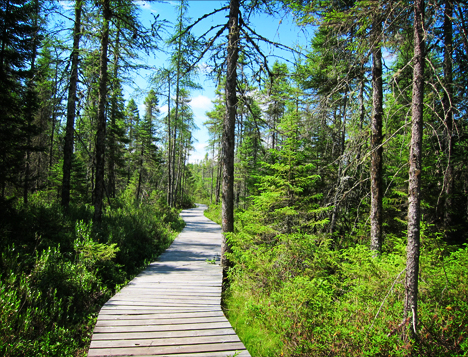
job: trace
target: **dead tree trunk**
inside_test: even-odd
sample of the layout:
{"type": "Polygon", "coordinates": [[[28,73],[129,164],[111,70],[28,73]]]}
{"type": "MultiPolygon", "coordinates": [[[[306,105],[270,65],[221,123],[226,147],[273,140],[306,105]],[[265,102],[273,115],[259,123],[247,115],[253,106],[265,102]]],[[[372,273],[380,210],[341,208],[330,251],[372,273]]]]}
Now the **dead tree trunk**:
{"type": "MultiPolygon", "coordinates": [[[[229,233],[234,231],[234,165],[235,143],[235,123],[237,108],[237,97],[236,93],[237,79],[237,72],[236,70],[238,57],[239,39],[239,0],[231,0],[228,24],[229,32],[228,38],[227,61],[227,67],[225,93],[226,97],[226,114],[224,118],[222,142],[223,153],[222,158],[223,167],[222,178],[222,229],[224,233],[229,233]]],[[[230,252],[230,247],[227,241],[226,235],[223,235],[221,258],[221,263],[225,278],[230,263],[225,254],[230,252]]]]}
{"type": "Polygon", "coordinates": [[[383,197],[382,182],[382,129],[383,107],[382,63],[381,37],[382,29],[382,24],[380,18],[376,18],[373,29],[376,39],[372,53],[373,57],[372,79],[373,89],[373,114],[371,124],[371,165],[370,169],[371,193],[370,231],[371,235],[371,240],[370,249],[379,254],[382,248],[382,201],[383,197]]]}
{"type": "Polygon", "coordinates": [[[73,33],[73,48],[71,56],[71,68],[70,83],[68,92],[67,115],[66,132],[65,136],[64,149],[62,192],[61,203],[63,207],[68,207],[70,199],[70,186],[74,140],[74,127],[76,111],[76,97],[78,77],[79,50],[79,46],[81,35],[81,15],[83,3],[81,0],[76,0],[75,7],[75,21],[73,33]]]}
{"type": "Polygon", "coordinates": [[[405,320],[409,313],[413,318],[411,318],[410,334],[414,336],[417,334],[418,315],[418,286],[420,243],[420,202],[422,147],[423,123],[424,76],[425,54],[425,48],[423,27],[424,13],[424,0],[415,0],[414,5],[414,57],[412,105],[412,132],[409,162],[409,185],[408,189],[409,203],[408,209],[407,248],[407,257],[405,291],[405,299],[404,314],[405,320]]]}
{"type": "Polygon", "coordinates": [[[96,142],[96,169],[94,207],[95,209],[93,220],[95,222],[100,223],[102,219],[102,214],[103,198],[105,187],[105,183],[104,179],[105,173],[105,149],[106,127],[105,106],[107,95],[107,79],[108,81],[107,64],[108,43],[109,35],[109,24],[111,16],[110,4],[110,0],[103,0],[102,8],[104,20],[101,39],[100,68],[99,94],[98,115],[96,142]]]}
{"type": "Polygon", "coordinates": [[[445,117],[445,135],[444,139],[447,158],[447,166],[444,178],[445,199],[444,204],[444,221],[445,235],[448,240],[451,236],[450,228],[452,225],[452,213],[451,213],[453,202],[452,196],[453,186],[453,165],[452,161],[453,143],[452,137],[453,125],[453,77],[452,73],[453,67],[452,59],[453,41],[453,30],[452,26],[453,6],[452,0],[446,0],[444,12],[444,40],[445,44],[444,57],[444,83],[445,87],[443,101],[443,106],[445,117]]]}

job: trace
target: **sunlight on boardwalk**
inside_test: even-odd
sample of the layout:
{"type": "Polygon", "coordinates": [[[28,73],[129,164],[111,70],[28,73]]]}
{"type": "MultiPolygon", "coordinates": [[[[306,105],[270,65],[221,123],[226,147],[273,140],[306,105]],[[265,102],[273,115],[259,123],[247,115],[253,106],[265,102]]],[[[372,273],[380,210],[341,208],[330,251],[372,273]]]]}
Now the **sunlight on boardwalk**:
{"type": "Polygon", "coordinates": [[[93,334],[88,356],[193,356],[222,357],[231,356],[246,357],[250,356],[225,317],[220,307],[222,274],[219,262],[221,248],[221,227],[203,216],[204,205],[196,208],[182,211],[181,215],[186,222],[186,226],[169,248],[152,264],[105,304],[101,310],[93,334]],[[206,261],[215,259],[217,264],[211,264],[206,261]]]}

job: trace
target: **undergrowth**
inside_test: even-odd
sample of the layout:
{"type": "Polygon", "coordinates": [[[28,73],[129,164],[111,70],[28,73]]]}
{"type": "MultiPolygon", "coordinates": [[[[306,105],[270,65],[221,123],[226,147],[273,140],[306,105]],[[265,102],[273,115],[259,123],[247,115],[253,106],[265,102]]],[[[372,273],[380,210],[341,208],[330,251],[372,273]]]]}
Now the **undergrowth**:
{"type": "MultiPolygon", "coordinates": [[[[255,213],[248,210],[236,215],[236,232],[229,239],[234,252],[229,256],[236,266],[230,270],[230,287],[224,295],[225,312],[252,356],[468,356],[468,246],[456,248],[444,245],[436,235],[423,230],[419,290],[419,337],[415,340],[403,340],[402,333],[405,325],[401,326],[403,311],[406,255],[404,242],[394,238],[386,252],[375,259],[366,245],[355,243],[337,250],[327,234],[307,234],[299,232],[284,234],[272,234],[255,218],[255,213]]],[[[212,207],[205,215],[219,222],[219,207],[212,207]]]]}
{"type": "Polygon", "coordinates": [[[155,196],[137,207],[134,202],[123,197],[112,202],[100,226],[96,227],[91,222],[93,211],[89,205],[73,205],[65,212],[57,202],[46,202],[43,197],[33,196],[27,207],[9,200],[1,202],[0,223],[0,356],[82,356],[86,355],[95,321],[101,306],[123,285],[140,271],[167,247],[184,224],[177,211],[168,207],[155,196]]]}

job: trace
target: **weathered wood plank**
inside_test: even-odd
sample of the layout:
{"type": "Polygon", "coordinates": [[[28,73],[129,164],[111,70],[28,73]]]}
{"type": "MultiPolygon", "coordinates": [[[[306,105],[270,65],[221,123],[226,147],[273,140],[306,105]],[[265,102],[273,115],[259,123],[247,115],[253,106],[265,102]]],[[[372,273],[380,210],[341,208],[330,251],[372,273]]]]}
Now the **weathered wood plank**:
{"type": "Polygon", "coordinates": [[[214,329],[227,328],[231,327],[227,319],[225,322],[205,323],[190,324],[168,325],[150,325],[128,326],[96,326],[93,333],[106,333],[129,332],[144,332],[167,331],[196,330],[197,329],[214,329]]]}
{"type": "Polygon", "coordinates": [[[120,296],[134,295],[139,296],[150,295],[155,297],[178,296],[195,296],[199,295],[204,296],[221,296],[221,287],[201,287],[197,288],[175,289],[177,288],[171,289],[170,287],[146,286],[139,286],[135,291],[127,290],[119,293],[115,295],[115,297],[120,296]]]}
{"type": "Polygon", "coordinates": [[[132,355],[136,353],[140,355],[147,355],[158,356],[166,354],[183,353],[193,353],[216,352],[234,350],[245,350],[244,345],[240,342],[235,342],[233,343],[207,344],[191,345],[167,346],[154,347],[122,348],[116,348],[90,349],[88,356],[119,356],[132,355]]]}
{"type": "Polygon", "coordinates": [[[225,335],[201,337],[176,337],[172,338],[150,339],[123,340],[115,341],[107,341],[109,340],[100,341],[96,340],[91,343],[91,348],[110,348],[133,347],[147,347],[183,345],[198,344],[208,344],[227,343],[240,342],[238,336],[234,334],[230,335],[225,335]]]}
{"type": "MultiPolygon", "coordinates": [[[[243,350],[245,351],[232,351],[212,352],[208,352],[193,354],[192,353],[186,354],[167,354],[157,356],[159,357],[213,357],[250,357],[250,355],[247,350],[243,350]]],[[[133,357],[148,357],[147,355],[143,356],[144,355],[132,355],[130,356],[133,357]]],[[[127,356],[123,355],[125,356],[119,356],[122,357],[131,357],[127,356]]]]}
{"type": "Polygon", "coordinates": [[[198,300],[201,298],[208,300],[219,300],[221,294],[211,295],[206,295],[200,292],[199,292],[194,295],[189,294],[181,295],[177,294],[171,295],[166,294],[162,295],[158,294],[119,294],[114,296],[110,301],[115,301],[136,300],[144,301],[146,300],[157,301],[180,300],[187,301],[194,300],[198,300]]]}
{"type": "Polygon", "coordinates": [[[106,308],[112,306],[116,307],[125,306],[131,306],[135,308],[146,307],[158,307],[167,306],[171,307],[178,306],[185,306],[189,307],[198,306],[217,306],[220,304],[216,301],[190,300],[189,301],[185,300],[180,301],[180,300],[169,301],[165,300],[161,301],[149,302],[142,302],[136,301],[132,302],[122,301],[112,301],[108,302],[104,305],[106,308]]]}
{"type": "Polygon", "coordinates": [[[166,314],[162,313],[152,314],[127,314],[109,315],[105,315],[99,316],[99,320],[121,320],[141,318],[142,319],[154,319],[156,318],[164,320],[176,319],[208,317],[224,317],[223,311],[219,310],[220,311],[198,312],[192,312],[172,313],[166,314]]]}
{"type": "Polygon", "coordinates": [[[96,326],[102,327],[107,326],[122,326],[155,325],[168,325],[191,324],[196,324],[200,323],[203,324],[207,323],[224,322],[226,317],[222,316],[219,316],[217,317],[208,317],[188,318],[184,318],[178,319],[174,318],[170,319],[147,319],[117,320],[101,320],[97,321],[96,326]]]}
{"type": "Polygon", "coordinates": [[[214,306],[210,307],[169,307],[167,306],[138,309],[132,309],[132,307],[119,306],[115,307],[102,308],[99,315],[105,314],[110,315],[130,315],[149,314],[154,313],[152,314],[160,313],[167,314],[171,313],[192,312],[207,312],[222,311],[221,306],[215,307],[214,306]]]}
{"type": "Polygon", "coordinates": [[[145,332],[134,332],[112,333],[100,333],[94,334],[92,340],[124,340],[128,339],[132,340],[137,339],[153,339],[164,338],[185,337],[208,336],[215,336],[236,334],[232,328],[226,328],[224,329],[193,330],[175,331],[167,331],[145,332]]]}

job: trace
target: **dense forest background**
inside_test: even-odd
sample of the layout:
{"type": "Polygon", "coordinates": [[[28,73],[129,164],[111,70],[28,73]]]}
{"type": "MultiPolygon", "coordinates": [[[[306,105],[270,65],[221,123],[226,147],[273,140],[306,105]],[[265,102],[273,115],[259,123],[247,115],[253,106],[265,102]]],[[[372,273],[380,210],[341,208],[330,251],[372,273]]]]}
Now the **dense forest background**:
{"type": "Polygon", "coordinates": [[[222,224],[226,237],[222,262],[226,276],[225,311],[253,356],[385,356],[392,355],[451,356],[468,354],[468,163],[467,156],[468,26],[466,1],[242,1],[232,0],[199,19],[189,19],[189,1],[178,2],[174,24],[156,15],[150,26],[141,24],[138,3],[129,0],[69,1],[67,9],[58,2],[38,0],[0,0],[0,201],[0,352],[4,355],[85,355],[97,312],[106,300],[169,244],[183,225],[176,210],[193,206],[194,202],[211,204],[207,215],[222,224]],[[200,87],[198,73],[203,66],[218,86],[213,110],[207,113],[210,139],[204,161],[188,163],[193,144],[194,116],[190,105],[191,91],[200,87]],[[312,29],[307,48],[290,48],[259,33],[251,23],[253,16],[279,16],[293,14],[299,29],[312,29]],[[153,69],[151,88],[145,95],[143,114],[134,100],[124,98],[124,84],[139,71],[148,70],[139,58],[162,50],[169,57],[164,67],[153,69]],[[225,23],[213,24],[204,35],[192,33],[199,24],[218,12],[226,15],[225,23]],[[264,44],[291,54],[282,58],[265,49],[264,44]]]}

